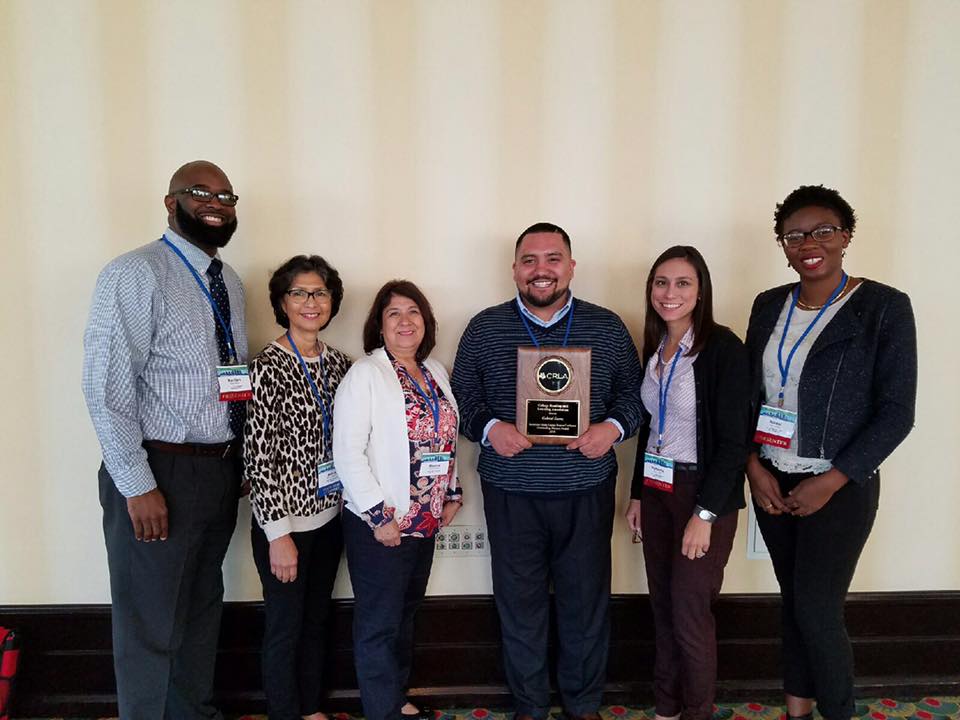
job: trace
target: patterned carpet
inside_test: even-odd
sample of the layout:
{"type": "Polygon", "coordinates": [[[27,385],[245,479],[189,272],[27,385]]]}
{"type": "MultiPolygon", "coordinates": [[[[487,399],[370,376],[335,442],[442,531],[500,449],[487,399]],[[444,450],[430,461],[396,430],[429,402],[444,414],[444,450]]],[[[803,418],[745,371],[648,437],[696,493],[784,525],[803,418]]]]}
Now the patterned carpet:
{"type": "MultiPolygon", "coordinates": [[[[859,720],[960,720],[960,697],[940,697],[908,701],[884,698],[861,700],[857,704],[855,717],[859,720]]],[[[752,703],[734,705],[722,704],[715,708],[714,720],[784,720],[784,707],[752,703]]],[[[436,720],[511,720],[512,713],[476,708],[438,710],[436,720]]],[[[633,708],[621,706],[609,706],[602,709],[601,714],[604,720],[652,720],[654,716],[653,708],[633,708]]],[[[355,716],[339,713],[331,716],[332,720],[358,720],[355,716]]],[[[235,720],[267,720],[265,715],[243,715],[235,720]]],[[[553,713],[554,718],[560,718],[558,710],[553,713]]]]}

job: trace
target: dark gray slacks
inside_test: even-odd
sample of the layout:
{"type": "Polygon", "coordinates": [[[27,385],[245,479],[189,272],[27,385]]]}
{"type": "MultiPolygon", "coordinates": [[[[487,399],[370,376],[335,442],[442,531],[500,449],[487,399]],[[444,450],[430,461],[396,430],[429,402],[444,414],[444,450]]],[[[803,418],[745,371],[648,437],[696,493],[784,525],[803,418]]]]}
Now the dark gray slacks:
{"type": "Polygon", "coordinates": [[[738,513],[732,512],[718,518],[712,527],[709,550],[703,558],[691,560],[682,555],[682,538],[697,501],[699,474],[677,471],[673,493],[643,487],[641,517],[644,558],[655,628],[654,690],[657,714],[668,717],[681,714],[682,720],[708,720],[712,717],[717,673],[716,627],[712,607],[719,594],[736,532],[738,513]]]}
{"type": "Polygon", "coordinates": [[[493,588],[501,625],[505,671],[518,714],[528,714],[539,720],[546,718],[550,707],[550,689],[547,653],[551,581],[554,591],[558,637],[557,683],[565,711],[578,716],[598,711],[605,681],[609,640],[609,608],[611,569],[611,539],[615,506],[615,478],[610,479],[587,493],[552,498],[503,492],[485,481],[482,485],[491,552],[493,588]]]}
{"type": "Polygon", "coordinates": [[[169,535],[166,541],[140,542],[135,539],[125,500],[102,465],[99,473],[100,495],[111,585],[113,649],[120,719],[133,720],[215,718],[222,717],[212,704],[213,676],[223,597],[222,564],[235,524],[242,471],[241,460],[175,455],[149,449],[148,459],[159,489],[164,494],[169,514],[169,535]]]}

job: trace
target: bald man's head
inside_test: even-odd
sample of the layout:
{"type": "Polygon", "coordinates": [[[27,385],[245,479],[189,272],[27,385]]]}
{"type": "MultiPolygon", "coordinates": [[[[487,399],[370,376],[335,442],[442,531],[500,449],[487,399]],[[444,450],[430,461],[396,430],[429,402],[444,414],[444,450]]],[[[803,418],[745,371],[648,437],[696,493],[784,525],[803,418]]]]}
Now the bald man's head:
{"type": "Polygon", "coordinates": [[[198,160],[187,163],[176,170],[171,178],[168,191],[164,201],[168,212],[168,223],[173,230],[211,255],[215,254],[216,248],[226,246],[237,226],[235,206],[236,198],[229,180],[221,169],[210,161],[198,160]]]}
{"type": "Polygon", "coordinates": [[[214,163],[204,160],[197,160],[186,163],[176,170],[172,176],[169,185],[168,192],[172,193],[178,190],[196,185],[203,185],[203,182],[198,182],[198,177],[201,181],[216,178],[219,186],[223,189],[232,190],[229,180],[223,171],[214,163]]]}

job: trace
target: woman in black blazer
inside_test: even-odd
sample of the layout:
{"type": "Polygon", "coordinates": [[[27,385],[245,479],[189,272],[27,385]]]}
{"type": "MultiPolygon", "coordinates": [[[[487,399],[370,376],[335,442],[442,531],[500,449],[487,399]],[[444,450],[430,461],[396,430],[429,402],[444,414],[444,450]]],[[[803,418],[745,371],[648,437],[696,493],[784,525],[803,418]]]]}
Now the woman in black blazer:
{"type": "Polygon", "coordinates": [[[914,419],[917,371],[916,330],[909,297],[898,290],[870,280],[847,276],[842,263],[855,228],[855,212],[837,191],[822,186],[802,186],[775,208],[775,233],[789,264],[801,280],[759,294],[752,307],[746,342],[751,361],[753,409],[755,421],[754,446],[747,462],[747,474],[760,528],[771,556],[783,599],[783,654],[787,711],[790,718],[812,718],[813,702],[827,720],[847,720],[854,711],[852,653],[843,618],[843,601],[875,517],[879,498],[879,465],[909,433],[914,419]]]}
{"type": "Polygon", "coordinates": [[[686,720],[708,720],[713,714],[717,656],[713,603],[719,593],[737,527],[738,510],[744,506],[743,479],[749,419],[749,372],[745,346],[732,331],[713,322],[711,276],[702,255],[692,246],[675,246],[660,254],[647,278],[643,356],[645,369],[641,392],[647,429],[640,433],[631,498],[625,518],[638,539],[642,534],[645,565],[655,625],[656,652],[654,680],[657,719],[682,717],[686,720]]]}

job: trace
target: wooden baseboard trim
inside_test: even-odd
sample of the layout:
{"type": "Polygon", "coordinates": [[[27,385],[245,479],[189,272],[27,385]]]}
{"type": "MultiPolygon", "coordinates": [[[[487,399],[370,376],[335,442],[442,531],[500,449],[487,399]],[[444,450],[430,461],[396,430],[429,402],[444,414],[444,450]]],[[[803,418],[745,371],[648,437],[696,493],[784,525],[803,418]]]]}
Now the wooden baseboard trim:
{"type": "MultiPolygon", "coordinates": [[[[893,696],[907,699],[935,695],[960,695],[960,676],[947,674],[960,656],[960,592],[855,593],[848,598],[846,615],[858,669],[857,694],[861,697],[893,696]]],[[[13,709],[18,716],[39,717],[62,716],[95,717],[116,714],[110,631],[110,607],[105,605],[0,606],[0,624],[18,629],[22,651],[13,709]]],[[[511,707],[511,697],[503,677],[496,609],[491,596],[448,596],[426,598],[421,609],[411,695],[434,707],[511,707]]],[[[778,701],[781,697],[779,654],[779,597],[775,595],[725,595],[717,602],[719,701],[778,701]]],[[[652,702],[653,633],[647,595],[617,595],[611,600],[612,633],[605,703],[647,706],[652,702]]],[[[259,671],[259,646],[263,624],[262,604],[253,602],[225,604],[216,678],[217,702],[228,713],[256,713],[264,710],[259,671]]],[[[352,601],[335,602],[328,672],[331,688],[327,710],[360,712],[360,703],[354,674],[350,636],[352,601]]]]}

